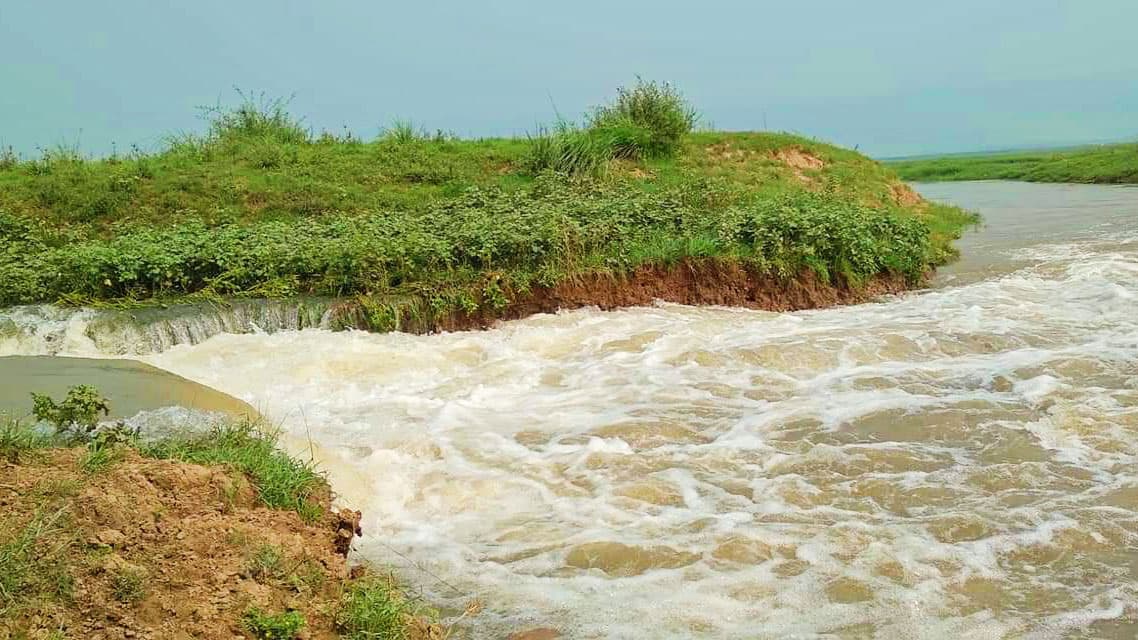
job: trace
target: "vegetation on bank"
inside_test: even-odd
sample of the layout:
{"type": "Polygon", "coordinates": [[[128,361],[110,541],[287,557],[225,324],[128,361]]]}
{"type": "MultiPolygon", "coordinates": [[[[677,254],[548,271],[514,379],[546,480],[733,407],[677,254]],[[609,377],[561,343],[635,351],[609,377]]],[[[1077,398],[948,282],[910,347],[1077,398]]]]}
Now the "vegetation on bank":
{"type": "Polygon", "coordinates": [[[90,160],[68,149],[49,150],[38,158],[0,163],[0,305],[46,301],[151,300],[191,295],[285,297],[308,294],[363,297],[370,309],[389,308],[392,301],[431,314],[501,309],[537,289],[596,272],[620,277],[642,266],[709,260],[739,263],[757,272],[790,279],[809,269],[825,279],[855,286],[878,274],[900,274],[913,281],[954,254],[949,242],[975,218],[959,209],[920,201],[886,168],[854,152],[787,134],[693,132],[697,114],[671,85],[641,81],[587,116],[583,125],[563,122],[523,139],[459,140],[441,132],[431,135],[401,122],[372,141],[309,131],[278,102],[248,99],[234,110],[215,109],[206,135],[176,137],[161,151],[90,160]]]}
{"type": "Polygon", "coordinates": [[[35,422],[0,419],[0,626],[0,637],[79,638],[102,632],[165,636],[174,630],[228,639],[240,631],[252,638],[290,640],[305,632],[353,639],[433,637],[430,611],[387,576],[373,574],[351,579],[336,538],[343,523],[329,512],[330,491],[323,477],[308,463],[291,458],[276,447],[273,433],[246,422],[226,425],[195,435],[144,441],[121,424],[97,424],[106,414],[107,402],[91,387],[73,387],[62,400],[35,396],[35,422]]]}
{"type": "Polygon", "coordinates": [[[1038,182],[1098,183],[1109,184],[1138,183],[1138,143],[1129,144],[1103,145],[1066,150],[966,155],[896,161],[888,163],[904,180],[921,181],[1010,180],[1038,182]]]}

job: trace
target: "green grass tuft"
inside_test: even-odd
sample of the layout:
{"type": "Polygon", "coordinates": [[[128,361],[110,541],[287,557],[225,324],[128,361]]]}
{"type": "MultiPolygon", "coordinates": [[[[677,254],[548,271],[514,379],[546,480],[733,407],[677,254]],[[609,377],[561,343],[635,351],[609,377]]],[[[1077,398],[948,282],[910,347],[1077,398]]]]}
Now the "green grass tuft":
{"type": "Polygon", "coordinates": [[[337,618],[337,626],[343,636],[349,640],[401,640],[408,637],[408,620],[422,616],[429,613],[423,606],[407,597],[392,580],[372,575],[350,583],[343,596],[337,618]]]}
{"type": "Polygon", "coordinates": [[[34,426],[15,419],[0,416],[0,458],[11,463],[18,463],[25,457],[40,449],[52,446],[55,442],[54,438],[38,429],[34,426]]]}
{"type": "Polygon", "coordinates": [[[248,476],[256,490],[260,501],[268,507],[296,511],[308,522],[316,521],[324,514],[315,494],[327,485],[312,464],[294,458],[277,448],[277,435],[274,431],[262,429],[257,423],[247,421],[218,425],[206,433],[167,438],[154,443],[138,445],[141,453],[146,456],[209,465],[226,465],[248,476]]]}

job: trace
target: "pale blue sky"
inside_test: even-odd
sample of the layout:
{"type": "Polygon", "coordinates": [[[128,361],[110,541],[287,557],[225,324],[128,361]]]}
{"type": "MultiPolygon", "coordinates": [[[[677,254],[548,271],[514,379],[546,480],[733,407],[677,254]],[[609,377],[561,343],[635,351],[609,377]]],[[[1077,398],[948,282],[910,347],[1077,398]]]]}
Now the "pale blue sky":
{"type": "Polygon", "coordinates": [[[280,95],[296,94],[291,108],[316,129],[347,127],[369,137],[397,117],[467,136],[517,134],[554,119],[553,103],[563,115],[576,116],[636,76],[675,81],[716,128],[790,130],[883,156],[1138,138],[1138,0],[865,0],[765,1],[578,0],[554,3],[537,0],[409,0],[398,2],[355,0],[197,0],[177,3],[148,0],[1,0],[0,9],[0,142],[27,153],[39,146],[78,142],[88,152],[159,146],[165,133],[201,129],[194,106],[234,100],[233,86],[280,95]]]}

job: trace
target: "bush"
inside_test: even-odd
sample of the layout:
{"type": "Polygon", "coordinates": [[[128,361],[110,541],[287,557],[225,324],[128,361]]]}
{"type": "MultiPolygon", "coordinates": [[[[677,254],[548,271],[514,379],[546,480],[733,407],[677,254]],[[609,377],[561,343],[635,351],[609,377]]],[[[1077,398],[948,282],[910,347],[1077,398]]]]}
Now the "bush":
{"type": "Polygon", "coordinates": [[[48,396],[32,393],[33,403],[33,415],[39,420],[51,423],[59,433],[69,435],[71,439],[79,441],[84,440],[93,432],[100,418],[109,415],[109,401],[91,385],[77,385],[69,389],[64,400],[57,402],[48,396]]]}
{"type": "Polygon", "coordinates": [[[622,152],[628,155],[645,155],[651,157],[667,157],[675,154],[680,147],[683,137],[690,133],[697,120],[697,114],[674,86],[666,82],[645,81],[639,78],[632,88],[620,87],[615,103],[597,108],[591,116],[588,123],[589,129],[600,132],[611,139],[623,141],[622,152]]]}

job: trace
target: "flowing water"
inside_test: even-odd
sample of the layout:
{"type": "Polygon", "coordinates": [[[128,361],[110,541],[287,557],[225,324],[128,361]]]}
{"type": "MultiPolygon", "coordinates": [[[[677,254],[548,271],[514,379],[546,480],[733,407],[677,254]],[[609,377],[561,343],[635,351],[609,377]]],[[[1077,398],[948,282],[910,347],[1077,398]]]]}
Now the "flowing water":
{"type": "MultiPolygon", "coordinates": [[[[668,305],[611,312],[586,310],[530,318],[484,332],[425,336],[308,330],[228,336],[167,348],[143,360],[244,399],[300,436],[313,438],[343,502],[364,511],[362,555],[394,565],[431,600],[455,612],[474,597],[486,607],[465,629],[470,638],[494,638],[530,626],[556,626],[569,638],[1134,638],[1138,623],[1138,188],[959,182],[919,187],[926,194],[982,211],[988,226],[961,242],[966,258],[940,274],[934,288],[872,304],[791,314],[668,305]]],[[[70,350],[97,350],[78,328],[70,350]]],[[[20,350],[35,344],[24,332],[20,350]]]]}

